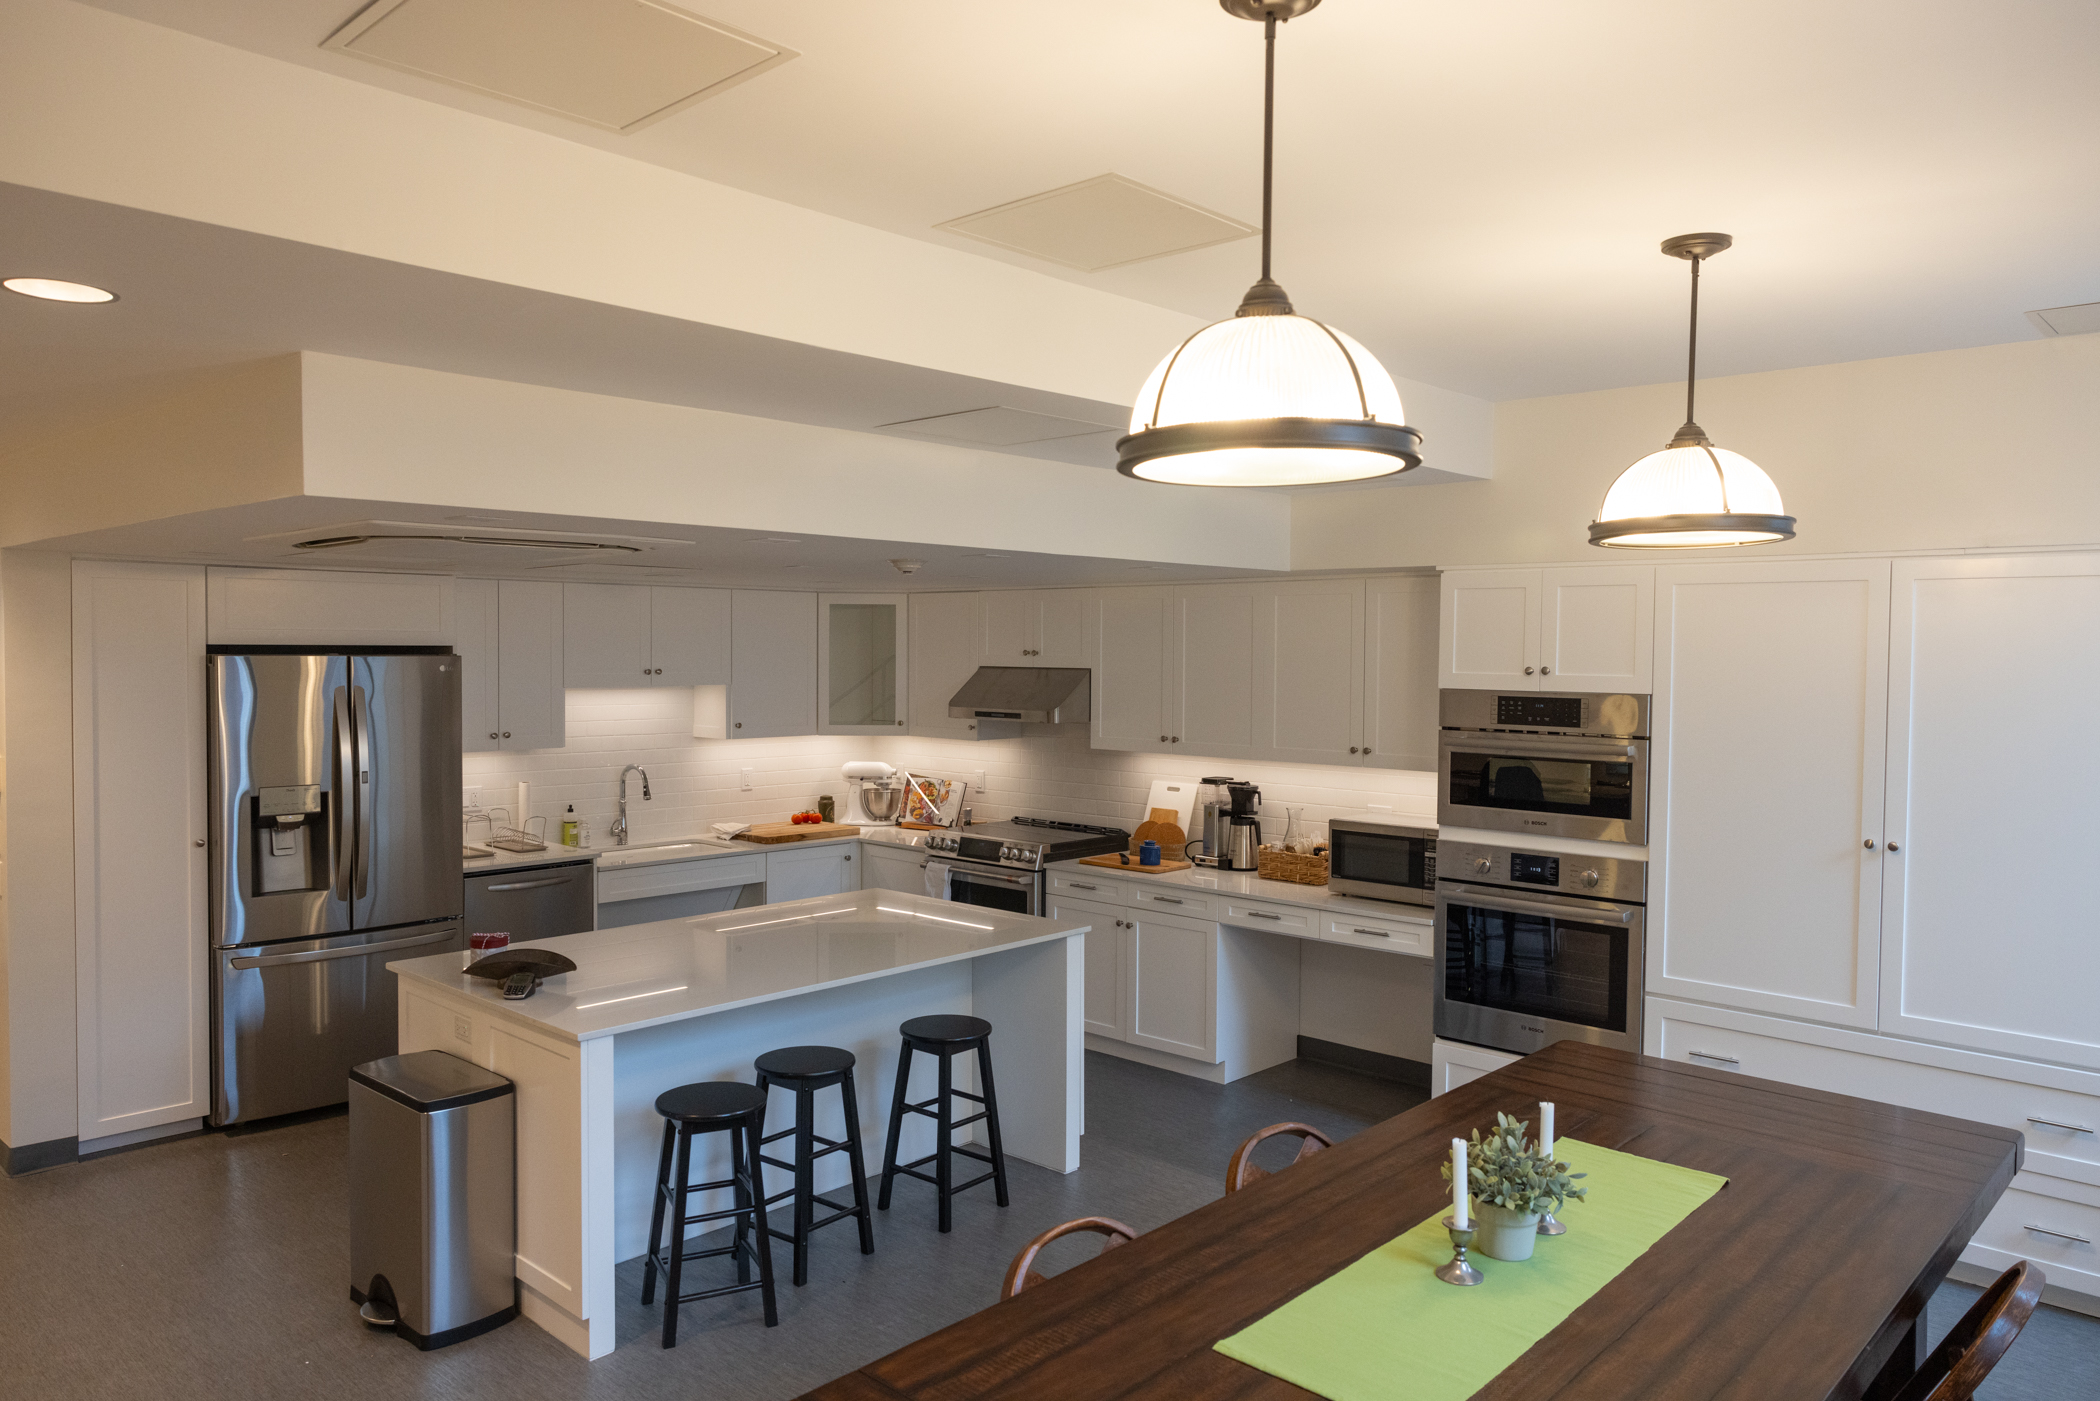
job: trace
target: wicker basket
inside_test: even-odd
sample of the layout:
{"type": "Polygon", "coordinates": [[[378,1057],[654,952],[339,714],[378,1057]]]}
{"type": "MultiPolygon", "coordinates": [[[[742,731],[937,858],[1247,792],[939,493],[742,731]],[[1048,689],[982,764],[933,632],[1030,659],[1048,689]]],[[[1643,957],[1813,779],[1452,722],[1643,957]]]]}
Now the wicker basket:
{"type": "Polygon", "coordinates": [[[1323,887],[1329,882],[1329,860],[1324,851],[1316,855],[1297,854],[1265,847],[1257,850],[1257,874],[1259,878],[1323,887]]]}

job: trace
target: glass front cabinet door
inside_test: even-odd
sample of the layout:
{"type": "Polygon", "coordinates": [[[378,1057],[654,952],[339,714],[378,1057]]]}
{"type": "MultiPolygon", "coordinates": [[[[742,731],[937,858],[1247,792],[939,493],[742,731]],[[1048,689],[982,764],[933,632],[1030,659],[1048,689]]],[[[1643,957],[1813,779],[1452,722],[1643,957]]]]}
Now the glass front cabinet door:
{"type": "Polygon", "coordinates": [[[819,732],[826,734],[895,734],[906,721],[906,595],[821,594],[818,663],[819,732]]]}

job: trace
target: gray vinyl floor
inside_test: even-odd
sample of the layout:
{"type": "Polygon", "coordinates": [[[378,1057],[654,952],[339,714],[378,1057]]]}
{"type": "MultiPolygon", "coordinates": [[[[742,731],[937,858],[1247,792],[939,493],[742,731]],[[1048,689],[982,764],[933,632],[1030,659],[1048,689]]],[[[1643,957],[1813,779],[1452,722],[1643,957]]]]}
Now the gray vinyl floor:
{"type": "MultiPolygon", "coordinates": [[[[1090,1053],[1085,1167],[1067,1177],[1015,1163],[1010,1209],[998,1210],[986,1186],[958,1199],[952,1235],[935,1231],[930,1188],[903,1181],[891,1212],[877,1214],[877,1254],[860,1257],[847,1222],[819,1234],[808,1287],[780,1289],[781,1327],[763,1328],[755,1293],[685,1306],[676,1350],[658,1347],[659,1313],[639,1307],[639,1263],[621,1268],[617,1352],[589,1365],[524,1321],[428,1355],[357,1322],[348,1292],[344,1165],[347,1120],[338,1115],[241,1134],[215,1134],[156,1144],[0,1184],[0,1395],[21,1401],[104,1398],[414,1397],[534,1401],[544,1398],[718,1398],[753,1401],[790,1397],[992,1303],[1007,1261],[1035,1231],[1080,1214],[1109,1214],[1145,1231],[1216,1198],[1229,1152],[1253,1127],[1298,1118],[1342,1136],[1414,1105],[1420,1094],[1378,1079],[1298,1061],[1224,1087],[1090,1053]]],[[[2043,1308],[1980,1395],[2055,1401],[2100,1397],[2100,1321],[2043,1308]]],[[[1932,1303],[1931,1325],[1943,1331],[1976,1292],[1950,1283],[1932,1303]]],[[[1085,1257],[1093,1245],[1074,1242],[1052,1269],[1085,1257]]]]}

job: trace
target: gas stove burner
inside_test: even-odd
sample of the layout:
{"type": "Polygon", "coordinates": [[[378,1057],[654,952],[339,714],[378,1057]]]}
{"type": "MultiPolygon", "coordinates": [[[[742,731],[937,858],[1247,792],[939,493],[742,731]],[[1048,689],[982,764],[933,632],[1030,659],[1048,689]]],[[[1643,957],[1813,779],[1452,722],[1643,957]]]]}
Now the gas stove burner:
{"type": "Polygon", "coordinates": [[[1011,821],[1016,826],[1045,828],[1082,833],[1089,835],[1127,837],[1128,831],[1114,827],[1064,822],[1055,820],[1026,817],[1015,817],[1011,821]]]}

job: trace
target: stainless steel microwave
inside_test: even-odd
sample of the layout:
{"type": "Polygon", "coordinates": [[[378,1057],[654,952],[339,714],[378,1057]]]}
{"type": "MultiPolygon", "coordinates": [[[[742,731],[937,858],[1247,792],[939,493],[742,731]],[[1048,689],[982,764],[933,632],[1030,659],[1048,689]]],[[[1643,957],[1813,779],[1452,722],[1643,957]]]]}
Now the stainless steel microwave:
{"type": "Polygon", "coordinates": [[[1438,820],[1440,825],[1646,845],[1649,769],[1648,695],[1446,690],[1440,693],[1438,820]]]}
{"type": "Polygon", "coordinates": [[[1437,833],[1431,830],[1361,819],[1337,819],[1329,821],[1330,891],[1429,907],[1435,899],[1437,833]]]}

